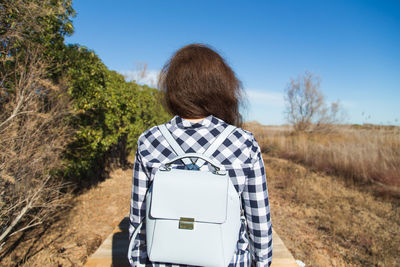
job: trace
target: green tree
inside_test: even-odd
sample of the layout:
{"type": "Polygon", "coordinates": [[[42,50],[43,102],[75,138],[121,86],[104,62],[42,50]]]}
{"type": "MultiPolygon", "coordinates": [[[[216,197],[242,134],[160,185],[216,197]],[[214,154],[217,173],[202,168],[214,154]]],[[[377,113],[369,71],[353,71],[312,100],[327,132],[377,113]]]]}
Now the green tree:
{"type": "Polygon", "coordinates": [[[93,51],[78,45],[64,45],[64,37],[73,33],[71,18],[75,13],[69,0],[9,0],[0,2],[0,180],[0,259],[14,247],[8,243],[10,235],[20,233],[51,221],[52,216],[65,201],[65,180],[77,188],[81,185],[91,185],[104,174],[104,167],[114,161],[125,165],[128,154],[135,149],[137,138],[145,129],[168,120],[169,116],[162,107],[159,100],[161,93],[155,89],[125,81],[122,75],[108,69],[93,51]],[[11,249],[2,249],[3,245],[11,249]]]}

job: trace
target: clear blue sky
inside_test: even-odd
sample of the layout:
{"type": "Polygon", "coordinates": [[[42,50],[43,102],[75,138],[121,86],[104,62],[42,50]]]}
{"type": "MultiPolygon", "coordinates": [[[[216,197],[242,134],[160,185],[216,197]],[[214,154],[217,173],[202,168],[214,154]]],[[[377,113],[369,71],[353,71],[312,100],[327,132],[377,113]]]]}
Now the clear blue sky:
{"type": "Polygon", "coordinates": [[[325,95],[327,102],[340,100],[347,113],[347,123],[355,123],[400,124],[400,1],[328,0],[222,1],[136,1],[74,0],[73,6],[78,15],[73,19],[75,32],[65,43],[78,43],[94,50],[109,68],[127,74],[135,70],[138,63],[147,63],[150,74],[158,71],[175,50],[189,43],[198,42],[209,44],[222,54],[237,74],[248,94],[248,108],[244,113],[246,120],[256,120],[264,124],[285,124],[283,92],[291,77],[295,77],[307,70],[321,77],[321,90],[325,95]]]}

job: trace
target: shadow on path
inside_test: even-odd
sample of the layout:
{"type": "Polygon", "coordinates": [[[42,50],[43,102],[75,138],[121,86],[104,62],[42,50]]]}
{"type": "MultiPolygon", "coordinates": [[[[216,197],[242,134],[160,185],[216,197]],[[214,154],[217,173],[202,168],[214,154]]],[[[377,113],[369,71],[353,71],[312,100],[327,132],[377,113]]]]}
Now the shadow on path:
{"type": "Polygon", "coordinates": [[[127,254],[129,243],[129,235],[128,231],[129,225],[129,218],[125,217],[120,223],[118,226],[120,230],[118,233],[118,231],[114,232],[113,236],[112,237],[112,266],[122,266],[120,267],[130,266],[127,258],[127,254]]]}

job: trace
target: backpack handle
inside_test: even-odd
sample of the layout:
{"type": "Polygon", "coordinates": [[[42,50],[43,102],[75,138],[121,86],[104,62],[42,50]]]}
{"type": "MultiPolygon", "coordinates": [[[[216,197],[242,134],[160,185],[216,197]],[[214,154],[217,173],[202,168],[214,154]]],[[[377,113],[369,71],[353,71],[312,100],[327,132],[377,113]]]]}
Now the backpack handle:
{"type": "Polygon", "coordinates": [[[165,169],[163,170],[170,170],[170,165],[179,160],[182,160],[186,158],[198,158],[203,160],[206,162],[210,163],[213,168],[214,168],[214,173],[216,174],[223,175],[227,174],[224,172],[220,172],[221,168],[222,168],[220,164],[216,163],[211,159],[201,154],[195,153],[186,153],[186,154],[178,156],[174,158],[165,164],[164,165],[165,169]]]}

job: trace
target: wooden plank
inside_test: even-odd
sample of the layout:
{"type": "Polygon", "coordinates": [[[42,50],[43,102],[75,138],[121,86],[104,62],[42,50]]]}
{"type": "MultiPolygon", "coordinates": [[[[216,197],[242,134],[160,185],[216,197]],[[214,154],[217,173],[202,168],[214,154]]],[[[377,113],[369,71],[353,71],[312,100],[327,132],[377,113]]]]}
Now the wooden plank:
{"type": "Polygon", "coordinates": [[[130,267],[127,257],[127,252],[129,244],[128,236],[129,236],[128,232],[129,224],[129,218],[126,216],[96,251],[95,253],[91,255],[85,265],[85,267],[104,267],[109,266],[120,267],[130,267]]]}
{"type": "MultiPolygon", "coordinates": [[[[106,267],[111,266],[128,267],[129,263],[127,259],[127,249],[129,244],[128,237],[129,218],[125,217],[120,223],[102,244],[93,255],[91,255],[85,265],[85,267],[106,267]]],[[[273,231],[273,258],[272,267],[298,267],[293,257],[275,231],[273,231]]]]}
{"type": "Polygon", "coordinates": [[[290,267],[298,267],[298,265],[290,252],[286,247],[283,242],[280,238],[278,234],[273,230],[273,255],[271,267],[281,267],[285,266],[290,267]]]}

